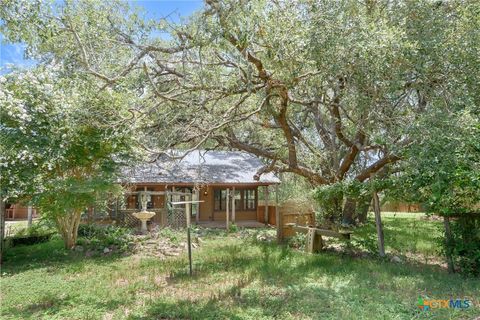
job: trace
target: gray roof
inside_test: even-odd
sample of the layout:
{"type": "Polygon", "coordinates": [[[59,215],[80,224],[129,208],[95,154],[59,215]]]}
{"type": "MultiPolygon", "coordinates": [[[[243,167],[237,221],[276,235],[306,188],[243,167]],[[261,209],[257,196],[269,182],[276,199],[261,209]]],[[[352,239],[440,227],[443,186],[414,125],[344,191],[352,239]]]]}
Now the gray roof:
{"type": "MultiPolygon", "coordinates": [[[[153,162],[149,162],[138,165],[132,168],[124,169],[122,181],[132,183],[190,183],[213,184],[217,183],[248,184],[271,184],[280,183],[280,180],[272,173],[262,174],[259,180],[255,180],[254,176],[264,165],[260,159],[247,153],[235,151],[212,151],[196,150],[187,154],[181,159],[173,159],[165,155],[153,162]]],[[[174,151],[176,155],[185,155],[180,151],[174,151]]]]}

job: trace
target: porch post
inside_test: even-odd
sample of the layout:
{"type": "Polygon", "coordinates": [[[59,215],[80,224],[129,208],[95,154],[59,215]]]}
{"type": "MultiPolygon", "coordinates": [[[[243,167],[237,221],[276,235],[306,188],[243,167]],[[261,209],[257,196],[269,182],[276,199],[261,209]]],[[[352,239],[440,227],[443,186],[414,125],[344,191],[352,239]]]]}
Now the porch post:
{"type": "Polygon", "coordinates": [[[230,203],[229,198],[229,188],[227,188],[226,191],[226,229],[228,232],[229,228],[229,201],[230,203]]]}
{"type": "Polygon", "coordinates": [[[269,185],[265,186],[265,190],[264,196],[265,204],[264,217],[264,221],[265,225],[268,225],[269,211],[269,186],[267,186],[269,185]]]}
{"type": "MultiPolygon", "coordinates": [[[[199,221],[199,217],[200,211],[199,213],[200,205],[198,202],[196,205],[196,216],[195,218],[197,225],[199,221]]],[[[196,199],[194,200],[198,201],[200,200],[199,195],[199,191],[197,188],[195,191],[195,197],[196,199]]]]}
{"type": "Polygon", "coordinates": [[[27,210],[28,224],[27,224],[29,229],[32,225],[32,206],[28,206],[27,210]]]}
{"type": "Polygon", "coordinates": [[[275,187],[275,213],[276,217],[277,237],[277,242],[279,242],[280,243],[283,239],[282,221],[278,205],[279,200],[278,199],[278,184],[276,184],[275,187]]]}
{"type": "Polygon", "coordinates": [[[161,219],[162,227],[166,227],[166,226],[168,222],[168,210],[169,192],[167,186],[165,186],[164,191],[165,191],[164,196],[164,210],[163,215],[161,219]]]}
{"type": "Polygon", "coordinates": [[[235,213],[236,208],[235,207],[235,186],[233,186],[232,204],[232,221],[234,224],[236,220],[235,213]]]}

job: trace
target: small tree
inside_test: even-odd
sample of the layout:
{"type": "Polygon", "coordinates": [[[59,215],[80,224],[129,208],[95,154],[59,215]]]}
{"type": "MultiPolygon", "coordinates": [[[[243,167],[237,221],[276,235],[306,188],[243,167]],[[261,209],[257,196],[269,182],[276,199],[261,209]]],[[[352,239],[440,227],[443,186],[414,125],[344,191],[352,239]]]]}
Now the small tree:
{"type": "Polygon", "coordinates": [[[418,129],[418,134],[422,136],[419,143],[412,146],[409,151],[405,174],[400,177],[398,187],[406,188],[408,200],[421,202],[427,213],[435,213],[444,217],[445,235],[443,245],[450,271],[454,270],[455,261],[463,273],[476,274],[480,273],[480,118],[474,107],[454,112],[440,112],[435,116],[425,119],[418,129]]]}
{"type": "Polygon", "coordinates": [[[99,90],[95,82],[90,78],[70,73],[67,78],[65,71],[52,66],[47,66],[25,71],[14,72],[1,78],[0,99],[2,124],[0,131],[2,142],[0,153],[2,182],[2,186],[6,191],[6,197],[11,201],[27,199],[41,211],[43,217],[53,220],[64,240],[66,249],[74,247],[81,215],[86,208],[105,201],[109,196],[119,192],[120,188],[115,182],[119,167],[131,158],[134,126],[130,123],[127,110],[132,102],[126,94],[113,90],[99,90]]]}

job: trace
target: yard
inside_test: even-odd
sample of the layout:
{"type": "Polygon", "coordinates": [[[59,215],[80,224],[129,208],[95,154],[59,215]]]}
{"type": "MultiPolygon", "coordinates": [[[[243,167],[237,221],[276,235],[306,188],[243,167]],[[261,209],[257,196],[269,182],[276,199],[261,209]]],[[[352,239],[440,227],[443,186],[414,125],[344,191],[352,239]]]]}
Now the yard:
{"type": "MultiPolygon", "coordinates": [[[[198,319],[391,319],[470,319],[480,316],[478,301],[480,293],[480,279],[465,279],[458,275],[450,275],[440,266],[425,263],[439,259],[435,239],[437,222],[423,219],[418,215],[385,214],[384,218],[387,250],[400,256],[408,262],[398,263],[332,252],[311,255],[268,241],[270,232],[245,230],[227,235],[222,231],[203,233],[200,247],[193,252],[195,273],[192,279],[188,274],[186,254],[162,260],[134,255],[115,255],[86,258],[82,253],[65,251],[61,239],[31,246],[20,246],[8,250],[2,272],[2,319],[9,319],[198,319]],[[428,299],[466,298],[474,301],[474,306],[464,310],[440,309],[422,311],[417,308],[418,296],[428,299]],[[421,259],[410,259],[409,254],[427,257],[423,263],[421,259]]],[[[357,240],[371,228],[369,223],[355,236],[357,240]]]]}

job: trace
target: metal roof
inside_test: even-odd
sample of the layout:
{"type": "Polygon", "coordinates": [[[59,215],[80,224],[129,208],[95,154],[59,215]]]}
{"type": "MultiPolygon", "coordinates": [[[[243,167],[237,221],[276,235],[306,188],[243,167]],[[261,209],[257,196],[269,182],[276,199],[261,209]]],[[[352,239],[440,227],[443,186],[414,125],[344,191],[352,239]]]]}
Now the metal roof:
{"type": "Polygon", "coordinates": [[[122,182],[135,183],[172,183],[231,184],[275,184],[281,181],[272,173],[262,174],[259,180],[254,180],[254,176],[264,165],[260,159],[250,154],[237,151],[215,151],[195,150],[185,155],[183,151],[174,151],[172,152],[176,157],[184,155],[182,159],[175,159],[165,155],[153,162],[143,163],[131,168],[126,168],[123,173],[122,182]]]}

